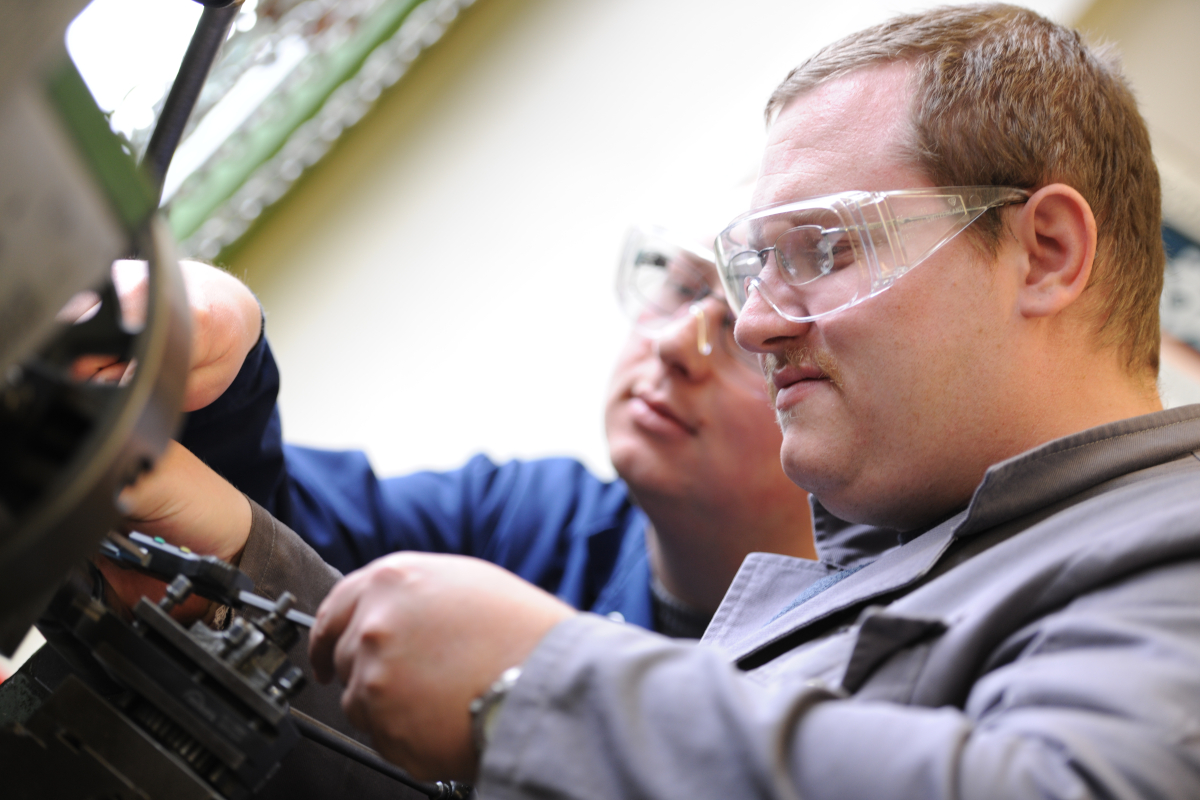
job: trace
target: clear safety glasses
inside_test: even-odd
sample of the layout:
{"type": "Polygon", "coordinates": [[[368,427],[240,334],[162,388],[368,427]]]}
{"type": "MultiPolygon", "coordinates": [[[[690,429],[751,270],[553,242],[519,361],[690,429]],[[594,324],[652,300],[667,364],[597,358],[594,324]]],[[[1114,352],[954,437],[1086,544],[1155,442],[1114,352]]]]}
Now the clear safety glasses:
{"type": "Polygon", "coordinates": [[[708,357],[717,346],[754,371],[756,381],[763,380],[756,356],[738,346],[733,337],[734,319],[727,306],[711,251],[683,243],[676,237],[657,227],[635,226],[630,228],[623,247],[617,278],[617,293],[622,309],[632,320],[636,331],[648,338],[657,340],[671,333],[690,320],[695,322],[698,352],[708,357]]]}
{"type": "Polygon", "coordinates": [[[721,279],[734,312],[740,313],[752,288],[781,316],[795,322],[809,322],[855,305],[886,290],[903,275],[936,252],[991,208],[1023,203],[1029,196],[1025,190],[1008,187],[947,187],[879,192],[854,191],[772,205],[740,216],[716,238],[716,258],[721,279]]]}

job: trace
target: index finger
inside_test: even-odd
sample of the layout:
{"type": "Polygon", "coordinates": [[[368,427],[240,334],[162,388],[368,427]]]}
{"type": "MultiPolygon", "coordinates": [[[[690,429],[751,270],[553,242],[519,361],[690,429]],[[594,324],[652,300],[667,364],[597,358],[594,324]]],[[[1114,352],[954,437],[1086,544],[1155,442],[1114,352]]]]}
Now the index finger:
{"type": "Polygon", "coordinates": [[[337,642],[352,618],[360,595],[359,582],[352,575],[343,579],[336,584],[318,608],[315,622],[310,632],[309,651],[309,659],[318,680],[323,683],[329,683],[335,675],[334,654],[337,642]]]}

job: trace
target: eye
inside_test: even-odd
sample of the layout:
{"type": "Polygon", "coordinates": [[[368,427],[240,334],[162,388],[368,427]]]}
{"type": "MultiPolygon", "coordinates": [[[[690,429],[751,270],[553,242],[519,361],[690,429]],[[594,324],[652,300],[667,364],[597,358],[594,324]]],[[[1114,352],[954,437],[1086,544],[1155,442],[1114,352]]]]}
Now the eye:
{"type": "Polygon", "coordinates": [[[656,252],[642,252],[638,254],[635,263],[637,266],[660,267],[666,267],[668,263],[668,259],[664,254],[656,252]]]}
{"type": "Polygon", "coordinates": [[[695,271],[685,264],[675,261],[668,266],[666,274],[666,288],[681,302],[695,301],[708,293],[709,288],[707,283],[695,271]]]}
{"type": "Polygon", "coordinates": [[[790,278],[789,282],[803,284],[821,277],[832,271],[834,243],[827,241],[824,230],[818,226],[812,225],[796,226],[787,231],[778,238],[775,245],[775,252],[778,261],[790,278]]]}
{"type": "Polygon", "coordinates": [[[856,260],[856,247],[851,237],[851,233],[843,229],[834,229],[824,231],[817,246],[820,253],[819,271],[823,276],[852,265],[856,260]]]}
{"type": "Polygon", "coordinates": [[[695,300],[702,295],[697,287],[673,280],[667,280],[666,288],[680,304],[695,300]]]}
{"type": "Polygon", "coordinates": [[[765,258],[759,251],[747,250],[734,255],[729,259],[728,266],[729,273],[736,278],[747,279],[758,275],[762,270],[765,264],[765,258]]]}

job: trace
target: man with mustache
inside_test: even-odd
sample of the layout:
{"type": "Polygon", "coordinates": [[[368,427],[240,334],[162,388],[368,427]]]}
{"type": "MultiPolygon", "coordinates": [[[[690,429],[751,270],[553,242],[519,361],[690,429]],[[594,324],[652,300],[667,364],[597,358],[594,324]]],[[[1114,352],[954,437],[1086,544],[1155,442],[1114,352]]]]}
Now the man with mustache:
{"type": "Polygon", "coordinates": [[[813,494],[816,511],[874,527],[877,535],[842,538],[835,526],[817,529],[817,554],[836,571],[819,578],[785,555],[751,554],[735,579],[698,648],[584,614],[484,563],[428,554],[389,555],[340,582],[321,606],[310,652],[317,675],[344,685],[342,705],[383,754],[421,774],[472,778],[486,797],[804,797],[808,798],[1113,797],[1189,798],[1200,795],[1200,414],[1196,406],[1163,411],[1156,390],[1159,297],[1163,273],[1159,188],[1146,128],[1113,56],[1026,9],[989,5],[945,8],[891,20],[830,45],[793,71],[770,99],[768,140],[752,209],[718,237],[717,254],[742,345],[764,355],[783,435],[782,458],[789,477],[813,494]]]}

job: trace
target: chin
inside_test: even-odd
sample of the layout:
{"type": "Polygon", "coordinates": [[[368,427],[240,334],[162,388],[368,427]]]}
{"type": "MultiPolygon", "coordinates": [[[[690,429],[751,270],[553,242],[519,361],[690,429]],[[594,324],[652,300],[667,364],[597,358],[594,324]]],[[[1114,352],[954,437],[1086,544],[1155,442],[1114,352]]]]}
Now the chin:
{"type": "Polygon", "coordinates": [[[649,450],[648,445],[638,434],[634,426],[627,420],[610,416],[606,426],[606,441],[610,460],[617,474],[628,483],[630,478],[637,473],[639,466],[644,466],[654,456],[649,450]]]}
{"type": "Polygon", "coordinates": [[[610,433],[608,439],[610,460],[618,477],[626,483],[639,501],[647,497],[679,496],[688,479],[692,477],[692,471],[687,464],[681,464],[678,459],[669,458],[655,449],[650,442],[645,441],[633,433],[623,432],[615,435],[610,433]]]}
{"type": "Polygon", "coordinates": [[[609,435],[608,442],[609,458],[616,474],[627,482],[637,463],[636,451],[627,440],[609,435]]]}
{"type": "Polygon", "coordinates": [[[844,462],[845,454],[835,450],[827,440],[818,441],[796,426],[783,426],[783,440],[781,445],[780,458],[783,471],[795,485],[817,496],[822,494],[835,495],[834,489],[843,482],[838,476],[842,471],[839,466],[844,462]]]}

